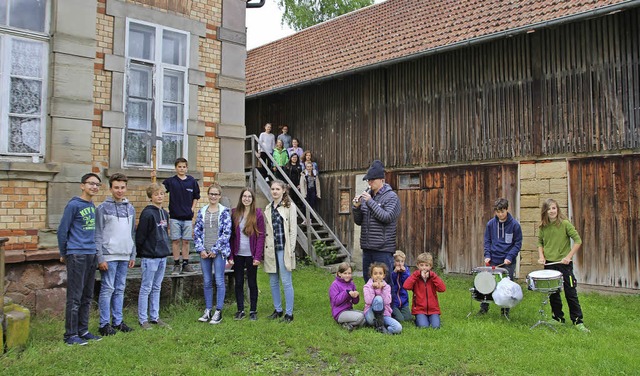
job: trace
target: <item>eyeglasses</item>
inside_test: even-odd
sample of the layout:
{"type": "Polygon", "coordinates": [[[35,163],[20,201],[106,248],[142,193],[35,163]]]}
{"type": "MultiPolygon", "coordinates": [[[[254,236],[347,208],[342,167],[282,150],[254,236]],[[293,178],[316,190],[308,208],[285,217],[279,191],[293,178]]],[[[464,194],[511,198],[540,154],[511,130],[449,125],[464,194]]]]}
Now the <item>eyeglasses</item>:
{"type": "Polygon", "coordinates": [[[212,197],[219,196],[222,194],[218,193],[209,193],[208,195],[212,197]]]}
{"type": "Polygon", "coordinates": [[[101,187],[102,184],[98,182],[90,182],[86,181],[88,182],[81,183],[84,184],[95,187],[101,187]]]}

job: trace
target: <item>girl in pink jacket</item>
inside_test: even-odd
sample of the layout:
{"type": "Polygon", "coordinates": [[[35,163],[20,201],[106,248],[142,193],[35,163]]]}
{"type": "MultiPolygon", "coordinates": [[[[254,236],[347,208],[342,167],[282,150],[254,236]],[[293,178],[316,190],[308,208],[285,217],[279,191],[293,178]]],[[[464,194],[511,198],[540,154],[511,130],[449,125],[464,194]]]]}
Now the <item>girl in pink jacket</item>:
{"type": "Polygon", "coordinates": [[[388,271],[387,265],[376,262],[370,265],[369,272],[370,278],[363,288],[365,307],[364,311],[367,324],[375,327],[376,331],[383,333],[394,334],[399,334],[402,330],[402,325],[396,320],[391,317],[392,312],[391,303],[391,286],[384,281],[388,271]]]}

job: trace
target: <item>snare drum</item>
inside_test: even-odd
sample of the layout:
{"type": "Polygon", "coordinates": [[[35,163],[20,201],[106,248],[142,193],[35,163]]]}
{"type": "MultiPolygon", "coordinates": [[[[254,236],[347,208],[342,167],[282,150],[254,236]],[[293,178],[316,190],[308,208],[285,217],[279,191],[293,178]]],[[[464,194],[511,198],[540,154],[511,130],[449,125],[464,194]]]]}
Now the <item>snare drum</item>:
{"type": "Polygon", "coordinates": [[[491,295],[495,289],[498,282],[502,280],[503,278],[508,276],[508,270],[500,267],[483,266],[473,268],[472,271],[475,276],[474,279],[474,290],[472,293],[473,298],[480,301],[493,299],[491,295]]]}
{"type": "Polygon", "coordinates": [[[543,270],[539,270],[529,273],[526,279],[527,280],[528,290],[537,291],[548,293],[554,293],[562,290],[563,286],[563,277],[561,272],[556,270],[545,269],[543,270]]]}

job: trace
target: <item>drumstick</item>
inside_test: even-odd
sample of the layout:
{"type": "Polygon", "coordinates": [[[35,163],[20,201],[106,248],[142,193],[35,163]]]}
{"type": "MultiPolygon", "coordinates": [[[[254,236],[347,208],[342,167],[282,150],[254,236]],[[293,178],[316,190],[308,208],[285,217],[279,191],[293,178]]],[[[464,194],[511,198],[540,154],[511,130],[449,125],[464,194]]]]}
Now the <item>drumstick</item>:
{"type": "Polygon", "coordinates": [[[561,264],[562,262],[560,261],[556,261],[558,262],[553,262],[544,264],[545,266],[550,265],[561,264]]]}

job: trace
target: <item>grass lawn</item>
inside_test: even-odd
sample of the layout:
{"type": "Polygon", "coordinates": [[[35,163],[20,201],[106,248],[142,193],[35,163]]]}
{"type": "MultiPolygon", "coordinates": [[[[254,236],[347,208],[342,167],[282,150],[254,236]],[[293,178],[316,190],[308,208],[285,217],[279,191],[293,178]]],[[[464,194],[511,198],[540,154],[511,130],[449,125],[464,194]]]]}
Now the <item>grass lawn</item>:
{"type": "MultiPolygon", "coordinates": [[[[302,267],[294,272],[295,306],[293,323],[285,324],[265,319],[273,311],[267,275],[259,270],[259,320],[253,323],[247,319],[234,322],[235,302],[225,305],[223,320],[218,326],[196,322],[204,307],[200,300],[162,308],[161,318],[171,325],[172,329],[137,330],[127,334],[120,333],[83,347],[63,345],[64,322],[58,318],[38,318],[33,321],[30,343],[25,351],[8,353],[1,359],[2,375],[65,375],[69,374],[122,375],[286,374],[397,375],[423,374],[528,375],[628,375],[640,373],[637,363],[640,353],[640,296],[604,295],[581,292],[580,299],[590,334],[579,333],[572,325],[561,326],[556,333],[546,327],[530,328],[538,319],[542,293],[525,291],[524,300],[511,311],[511,322],[500,316],[500,310],[492,304],[488,315],[466,317],[470,310],[475,313],[479,308],[479,302],[471,302],[469,290],[473,277],[443,276],[448,290],[440,295],[443,327],[439,330],[420,330],[405,322],[402,334],[394,336],[382,335],[367,327],[349,333],[336,324],[330,314],[327,290],[334,276],[313,267],[302,267]]],[[[136,322],[135,307],[126,307],[125,321],[133,327],[136,322]]],[[[94,310],[89,327],[97,335],[97,314],[94,310]]],[[[361,292],[363,280],[357,276],[356,283],[361,292]]],[[[362,301],[356,308],[363,309],[362,301]]]]}

